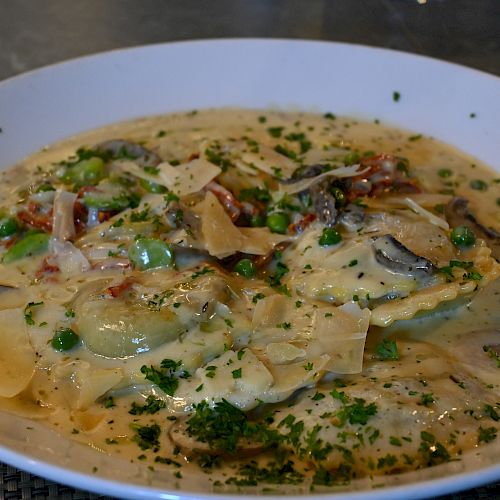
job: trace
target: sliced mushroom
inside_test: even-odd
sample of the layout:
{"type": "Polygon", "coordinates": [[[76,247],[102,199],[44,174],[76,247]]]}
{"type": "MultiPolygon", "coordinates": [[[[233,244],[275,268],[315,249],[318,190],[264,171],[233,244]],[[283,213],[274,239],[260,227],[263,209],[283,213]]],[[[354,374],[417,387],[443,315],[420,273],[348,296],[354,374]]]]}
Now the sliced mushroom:
{"type": "Polygon", "coordinates": [[[326,166],[318,164],[310,165],[303,166],[298,168],[294,171],[290,180],[283,181],[281,182],[288,183],[292,183],[302,179],[308,178],[315,177],[323,173],[324,173],[326,166]]]}
{"type": "Polygon", "coordinates": [[[500,261],[500,233],[491,228],[487,227],[480,223],[472,212],[468,209],[468,200],[461,197],[454,197],[447,205],[445,209],[445,215],[447,220],[451,227],[465,226],[472,230],[477,236],[487,241],[489,247],[491,248],[493,257],[498,261],[500,261]]]}
{"type": "Polygon", "coordinates": [[[416,255],[391,235],[389,234],[382,236],[373,238],[373,247],[375,251],[375,257],[378,262],[385,267],[394,272],[404,274],[413,277],[419,281],[427,281],[436,271],[435,266],[428,260],[422,257],[416,255]]]}
{"type": "Polygon", "coordinates": [[[340,215],[338,221],[350,232],[355,232],[360,230],[363,226],[365,222],[365,212],[364,208],[358,205],[350,203],[352,204],[347,205],[340,215]]]}
{"type": "Polygon", "coordinates": [[[309,192],[310,193],[315,211],[318,216],[320,221],[328,227],[332,227],[336,224],[338,212],[335,206],[335,198],[329,191],[330,184],[330,180],[324,180],[310,187],[309,192]]]}
{"type": "Polygon", "coordinates": [[[118,139],[114,139],[97,144],[93,149],[98,152],[105,153],[109,153],[114,157],[125,157],[133,160],[141,166],[155,166],[161,163],[161,158],[155,153],[139,144],[126,140],[118,139]]]}
{"type": "Polygon", "coordinates": [[[251,456],[263,452],[264,446],[260,443],[243,438],[239,440],[235,453],[231,454],[211,447],[209,443],[205,442],[199,441],[193,436],[189,434],[188,429],[187,417],[176,421],[171,427],[169,432],[169,436],[172,441],[176,445],[185,453],[202,453],[215,456],[242,457],[251,456]]]}

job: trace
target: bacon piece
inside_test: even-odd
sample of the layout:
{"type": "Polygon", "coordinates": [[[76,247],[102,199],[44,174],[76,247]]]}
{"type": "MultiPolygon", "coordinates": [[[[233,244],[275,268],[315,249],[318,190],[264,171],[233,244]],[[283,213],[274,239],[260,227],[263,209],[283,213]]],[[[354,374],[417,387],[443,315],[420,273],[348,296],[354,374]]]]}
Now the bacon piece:
{"type": "Polygon", "coordinates": [[[243,206],[228,189],[217,183],[213,181],[207,184],[206,189],[212,192],[223,206],[225,210],[228,214],[234,223],[240,216],[243,210],[243,206]]]}
{"type": "Polygon", "coordinates": [[[290,224],[288,227],[288,231],[292,233],[300,233],[304,231],[317,217],[315,214],[311,213],[307,214],[301,219],[298,222],[290,224]]]}
{"type": "Polygon", "coordinates": [[[33,208],[29,206],[33,204],[31,202],[28,206],[28,211],[21,211],[17,213],[17,217],[19,221],[33,228],[42,230],[45,232],[52,233],[52,209],[47,213],[41,213],[38,211],[33,210],[33,208]]]}
{"type": "Polygon", "coordinates": [[[129,289],[133,283],[130,279],[126,279],[120,284],[115,286],[107,287],[106,292],[115,298],[119,297],[122,293],[129,289]]]}
{"type": "Polygon", "coordinates": [[[35,277],[36,279],[40,279],[50,274],[52,274],[60,271],[59,267],[56,265],[50,264],[48,261],[48,257],[44,258],[40,267],[37,271],[36,270],[35,277]]]}
{"type": "Polygon", "coordinates": [[[366,158],[363,158],[360,162],[362,168],[370,168],[367,172],[351,178],[347,181],[349,187],[347,191],[348,200],[351,201],[364,196],[375,197],[391,192],[411,193],[420,192],[419,188],[416,180],[407,177],[405,160],[389,154],[380,154],[366,158]]]}

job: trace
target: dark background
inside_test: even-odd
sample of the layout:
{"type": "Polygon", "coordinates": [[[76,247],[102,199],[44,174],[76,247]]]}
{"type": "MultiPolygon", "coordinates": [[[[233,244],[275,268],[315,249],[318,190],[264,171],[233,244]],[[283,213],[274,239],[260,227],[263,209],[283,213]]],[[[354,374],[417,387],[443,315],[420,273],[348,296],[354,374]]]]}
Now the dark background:
{"type": "Polygon", "coordinates": [[[197,38],[242,37],[266,37],[319,39],[379,46],[417,53],[448,60],[500,75],[500,0],[427,0],[426,4],[415,0],[78,0],[0,0],[0,80],[31,69],[78,56],[122,47],[197,38]]]}
{"type": "MultiPolygon", "coordinates": [[[[430,56],[465,65],[500,76],[500,0],[166,0],[0,0],[0,80],[49,64],[80,56],[113,49],[153,43],[204,38],[249,37],[298,38],[338,41],[385,47],[430,56]]],[[[105,498],[68,488],[0,463],[0,499],[59,498],[74,499],[105,498]]],[[[500,499],[500,483],[449,496],[446,500],[485,499],[500,499]]]]}

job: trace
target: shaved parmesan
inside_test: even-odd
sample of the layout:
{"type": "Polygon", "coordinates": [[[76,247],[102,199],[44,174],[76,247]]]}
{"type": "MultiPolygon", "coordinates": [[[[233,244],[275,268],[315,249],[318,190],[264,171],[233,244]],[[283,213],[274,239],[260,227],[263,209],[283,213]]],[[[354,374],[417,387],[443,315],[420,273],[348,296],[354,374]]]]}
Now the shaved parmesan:
{"type": "Polygon", "coordinates": [[[74,237],[75,235],[74,217],[73,213],[74,209],[74,204],[77,198],[77,194],[68,192],[63,190],[58,190],[54,198],[53,213],[53,223],[52,236],[57,239],[63,241],[74,237]]]}
{"type": "Polygon", "coordinates": [[[349,302],[337,308],[320,308],[315,311],[314,326],[314,334],[321,347],[321,353],[327,353],[331,358],[327,365],[327,370],[341,374],[361,373],[363,361],[364,347],[371,314],[368,309],[361,309],[356,302],[349,302]]]}
{"type": "Polygon", "coordinates": [[[54,380],[68,383],[69,385],[65,387],[68,399],[72,407],[76,409],[83,410],[87,409],[90,405],[109,390],[118,384],[123,377],[122,370],[118,368],[104,369],[106,368],[97,368],[88,362],[80,360],[75,360],[56,367],[53,371],[54,380]]]}
{"type": "Polygon", "coordinates": [[[150,174],[135,163],[130,161],[123,161],[115,162],[115,165],[120,169],[142,179],[164,186],[178,195],[182,196],[196,192],[200,190],[221,173],[221,169],[215,165],[203,159],[196,159],[175,167],[166,162],[161,163],[155,168],[158,169],[157,174],[150,174]]]}
{"type": "Polygon", "coordinates": [[[201,230],[205,243],[206,250],[213,256],[219,258],[223,258],[237,252],[242,246],[244,237],[237,227],[233,224],[230,218],[214,194],[211,191],[207,192],[203,201],[195,207],[195,211],[199,213],[201,217],[201,230]]]}
{"type": "Polygon", "coordinates": [[[201,223],[201,232],[204,240],[206,249],[210,255],[220,258],[224,258],[237,252],[242,252],[257,255],[264,255],[271,251],[276,244],[286,239],[286,236],[271,233],[268,228],[239,228],[235,226],[215,195],[209,191],[205,194],[205,199],[194,208],[195,212],[200,215],[201,223]]]}
{"type": "Polygon", "coordinates": [[[280,184],[278,191],[276,192],[276,196],[280,197],[284,194],[289,194],[289,195],[298,193],[308,189],[315,184],[327,177],[343,178],[356,176],[364,173],[368,171],[368,168],[361,170],[359,170],[360,165],[353,165],[348,167],[340,167],[326,172],[317,176],[304,179],[298,181],[290,184],[280,184]]]}
{"type": "Polygon", "coordinates": [[[242,245],[240,249],[241,252],[256,255],[265,255],[268,253],[279,243],[290,238],[286,235],[273,233],[266,227],[257,227],[253,228],[247,227],[238,228],[240,232],[244,237],[242,245]]]}
{"type": "Polygon", "coordinates": [[[61,241],[52,237],[49,242],[49,249],[51,253],[50,261],[54,263],[59,269],[63,275],[68,276],[79,274],[90,270],[90,263],[80,250],[74,246],[70,241],[61,241]]]}
{"type": "Polygon", "coordinates": [[[443,219],[433,214],[408,197],[404,199],[406,205],[416,213],[420,215],[426,219],[431,223],[445,230],[449,230],[449,224],[443,219]]]}

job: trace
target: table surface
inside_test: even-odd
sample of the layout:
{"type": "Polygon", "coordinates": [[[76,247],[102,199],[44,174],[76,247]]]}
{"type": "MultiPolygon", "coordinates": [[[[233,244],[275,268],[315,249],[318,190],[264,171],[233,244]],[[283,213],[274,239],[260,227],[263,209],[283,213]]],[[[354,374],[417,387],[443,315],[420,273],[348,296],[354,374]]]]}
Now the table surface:
{"type": "MultiPolygon", "coordinates": [[[[384,47],[430,56],[465,65],[500,76],[500,0],[238,0],[82,0],[75,2],[64,0],[0,0],[0,80],[43,66],[75,57],[118,48],[179,40],[234,37],[298,38],[337,41],[384,47]]],[[[70,488],[0,463],[0,499],[35,498],[95,499],[104,497],[70,488]]],[[[500,483],[440,498],[450,500],[500,498],[500,483]]]]}

